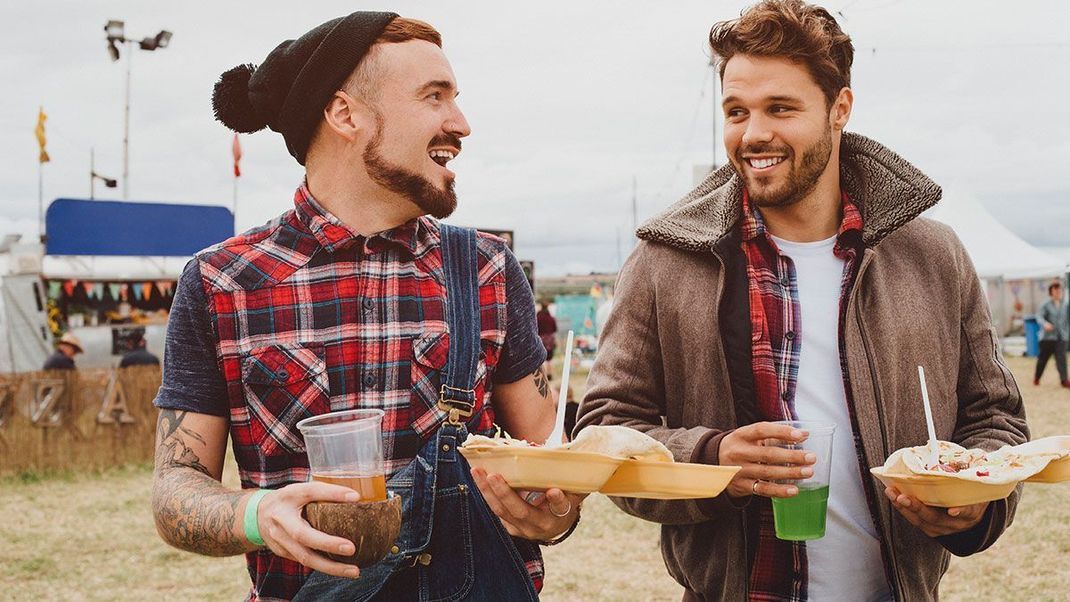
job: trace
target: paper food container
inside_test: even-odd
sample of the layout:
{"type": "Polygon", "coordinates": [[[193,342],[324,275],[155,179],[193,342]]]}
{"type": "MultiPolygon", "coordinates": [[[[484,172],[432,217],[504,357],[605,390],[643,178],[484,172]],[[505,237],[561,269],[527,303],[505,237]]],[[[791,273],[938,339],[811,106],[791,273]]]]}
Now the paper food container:
{"type": "Polygon", "coordinates": [[[1003,499],[1010,496],[1018,482],[1002,484],[991,484],[948,477],[924,475],[908,475],[889,473],[882,466],[871,468],[871,473],[887,486],[893,486],[903,493],[907,494],[927,505],[946,508],[962,506],[1003,499]]]}
{"type": "Polygon", "coordinates": [[[740,467],[736,466],[718,466],[698,464],[635,460],[625,460],[599,491],[605,495],[651,499],[691,499],[716,497],[723,491],[740,467]]]}
{"type": "Polygon", "coordinates": [[[459,450],[472,467],[479,467],[490,473],[500,474],[512,488],[533,491],[544,491],[552,487],[575,493],[592,493],[599,490],[624,460],[596,453],[581,452],[552,448],[506,446],[494,447],[460,447],[459,450]]]}
{"type": "MultiPolygon", "coordinates": [[[[1045,469],[1029,478],[1025,482],[1048,483],[1057,483],[1070,481],[1070,454],[1061,458],[1049,462],[1045,469]]],[[[1051,452],[1070,451],[1070,436],[1054,436],[1035,440],[1016,447],[1024,452],[1051,452]]]]}

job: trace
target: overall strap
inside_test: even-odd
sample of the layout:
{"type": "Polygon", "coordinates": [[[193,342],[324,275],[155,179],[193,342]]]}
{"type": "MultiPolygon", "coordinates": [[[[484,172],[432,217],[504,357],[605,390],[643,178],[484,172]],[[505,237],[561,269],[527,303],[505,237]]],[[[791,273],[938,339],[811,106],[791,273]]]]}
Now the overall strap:
{"type": "Polygon", "coordinates": [[[475,229],[440,224],[442,259],[447,301],[446,317],[449,335],[449,351],[438,402],[439,408],[447,412],[449,424],[460,425],[472,416],[476,406],[475,382],[480,350],[481,323],[479,309],[476,234],[475,229]]]}

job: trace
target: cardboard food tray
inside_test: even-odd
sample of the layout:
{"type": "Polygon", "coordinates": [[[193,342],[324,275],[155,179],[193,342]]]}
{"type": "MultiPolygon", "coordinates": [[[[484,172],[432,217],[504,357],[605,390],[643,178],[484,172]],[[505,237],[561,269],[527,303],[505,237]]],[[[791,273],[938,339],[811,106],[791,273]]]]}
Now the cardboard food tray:
{"type": "Polygon", "coordinates": [[[642,460],[625,460],[599,491],[604,494],[612,496],[651,499],[695,499],[716,497],[725,489],[740,467],[736,466],[722,466],[642,460]]]}
{"type": "Polygon", "coordinates": [[[883,466],[871,468],[871,473],[887,486],[893,486],[903,493],[907,494],[927,505],[937,507],[956,507],[1003,499],[1009,496],[1018,483],[994,484],[983,483],[950,477],[923,475],[907,475],[887,473],[883,466]]]}
{"type": "MultiPolygon", "coordinates": [[[[1049,462],[1045,469],[1034,475],[1025,481],[1031,483],[1058,483],[1070,481],[1070,455],[1049,462]]],[[[1033,450],[1040,451],[1055,451],[1070,450],[1070,436],[1054,436],[1040,439],[1018,446],[1018,448],[1027,451],[1033,450]]]]}
{"type": "Polygon", "coordinates": [[[538,491],[555,488],[574,493],[593,493],[603,486],[623,460],[601,454],[553,448],[507,446],[471,446],[459,448],[472,467],[482,468],[489,473],[501,474],[508,484],[515,489],[538,491]]]}

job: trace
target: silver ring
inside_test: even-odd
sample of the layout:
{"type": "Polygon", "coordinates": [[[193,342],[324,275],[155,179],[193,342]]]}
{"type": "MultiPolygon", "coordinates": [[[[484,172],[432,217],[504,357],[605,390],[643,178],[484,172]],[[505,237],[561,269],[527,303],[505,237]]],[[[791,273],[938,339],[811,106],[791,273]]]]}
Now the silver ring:
{"type": "Polygon", "coordinates": [[[760,481],[759,480],[755,480],[752,485],[752,495],[758,495],[756,490],[758,485],[760,481]]]}
{"type": "Polygon", "coordinates": [[[549,510],[551,514],[558,518],[562,518],[566,516],[571,512],[572,508],[571,501],[566,498],[568,505],[567,509],[563,513],[559,514],[553,510],[552,504],[548,505],[549,510]]]}

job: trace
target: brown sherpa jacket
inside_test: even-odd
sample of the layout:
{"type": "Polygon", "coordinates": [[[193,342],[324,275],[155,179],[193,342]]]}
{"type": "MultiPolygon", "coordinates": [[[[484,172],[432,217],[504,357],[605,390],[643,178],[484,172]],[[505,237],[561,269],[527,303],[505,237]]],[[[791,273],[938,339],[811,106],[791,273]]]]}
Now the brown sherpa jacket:
{"type": "MultiPolygon", "coordinates": [[[[1010,525],[1021,489],[1005,500],[991,503],[981,523],[969,532],[933,540],[911,525],[891,506],[867,467],[880,465],[895,449],[922,444],[927,440],[916,367],[925,366],[937,437],[971,448],[993,449],[1029,439],[1020,393],[998,350],[986,301],[973,266],[959,240],[948,227],[918,216],[940,199],[940,188],[907,162],[873,140],[845,132],[841,145],[841,185],[863,212],[865,250],[849,300],[843,332],[856,432],[861,438],[860,471],[880,537],[888,580],[897,600],[934,600],[951,552],[964,556],[986,549],[1010,525]]],[[[750,368],[750,325],[744,259],[739,248],[742,182],[729,165],[710,175],[694,192],[637,230],[641,241],[619,276],[613,311],[606,325],[578,419],[578,430],[592,424],[620,424],[640,429],[667,445],[678,461],[716,463],[719,441],[732,428],[757,421],[750,368]]],[[[628,513],[662,524],[661,547],[670,575],[691,592],[706,600],[744,600],[748,596],[749,559],[753,553],[753,508],[724,494],[712,500],[613,500],[628,513]]]]}

